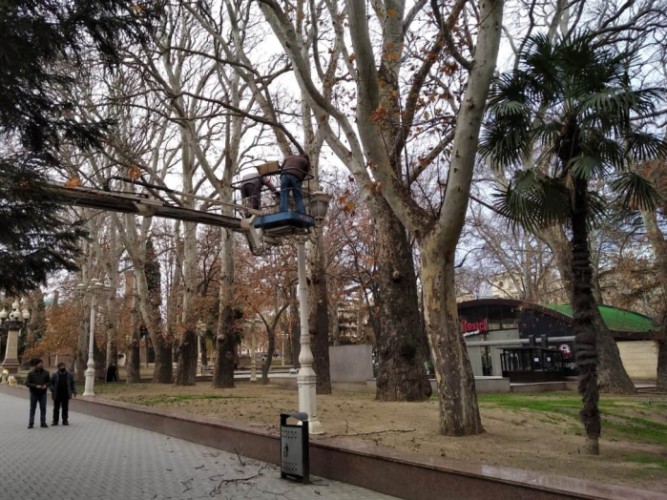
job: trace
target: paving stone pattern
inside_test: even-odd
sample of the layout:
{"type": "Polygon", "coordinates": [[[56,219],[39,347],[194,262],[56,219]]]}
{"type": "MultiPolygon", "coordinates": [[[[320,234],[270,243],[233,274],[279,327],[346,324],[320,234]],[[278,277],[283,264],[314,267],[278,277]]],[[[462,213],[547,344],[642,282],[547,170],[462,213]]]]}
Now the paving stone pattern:
{"type": "MultiPolygon", "coordinates": [[[[393,498],[347,484],[313,476],[309,485],[280,479],[279,467],[215,449],[148,431],[70,411],[70,426],[27,429],[29,399],[0,393],[0,500],[48,500],[108,499],[133,500],[156,499],[236,499],[269,500],[343,499],[356,500],[393,498]]],[[[49,424],[53,405],[49,399],[47,411],[49,424]]]]}

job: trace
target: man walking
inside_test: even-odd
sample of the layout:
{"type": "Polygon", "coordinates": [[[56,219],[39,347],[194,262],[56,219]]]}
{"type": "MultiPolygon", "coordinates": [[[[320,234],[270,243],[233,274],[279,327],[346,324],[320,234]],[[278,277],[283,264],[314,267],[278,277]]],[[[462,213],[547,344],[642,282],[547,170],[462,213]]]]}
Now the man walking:
{"type": "Polygon", "coordinates": [[[51,376],[50,383],[50,388],[54,403],[52,426],[58,425],[59,419],[59,414],[62,407],[62,422],[64,426],[69,425],[68,420],[69,399],[76,396],[76,389],[74,377],[66,368],[65,363],[61,362],[58,365],[58,371],[51,376]]]}
{"type": "Polygon", "coordinates": [[[29,423],[28,428],[32,429],[34,426],[35,413],[37,404],[39,404],[40,410],[40,422],[42,428],[47,428],[46,417],[47,391],[50,381],[49,371],[45,370],[41,359],[36,359],[31,362],[34,367],[28,374],[26,381],[26,385],[30,391],[30,404],[29,423]]]}

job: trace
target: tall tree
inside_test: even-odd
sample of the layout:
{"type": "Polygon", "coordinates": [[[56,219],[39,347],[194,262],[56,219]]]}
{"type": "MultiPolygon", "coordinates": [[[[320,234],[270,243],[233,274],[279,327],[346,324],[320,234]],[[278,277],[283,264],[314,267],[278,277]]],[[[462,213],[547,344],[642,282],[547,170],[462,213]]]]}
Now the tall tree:
{"type": "Polygon", "coordinates": [[[654,89],[634,89],[628,75],[628,68],[634,53],[621,50],[592,33],[583,32],[569,37],[556,37],[553,41],[544,35],[531,36],[521,55],[519,67],[515,71],[501,75],[495,82],[490,100],[488,121],[480,148],[499,168],[514,169],[514,179],[501,194],[498,206],[502,212],[529,228],[544,227],[559,223],[569,225],[572,285],[571,292],[576,361],[580,372],[579,391],[584,402],[580,413],[586,432],[586,452],[599,454],[600,416],[598,406],[596,302],[593,294],[589,230],[592,223],[604,210],[600,196],[590,189],[592,180],[612,181],[607,184],[626,205],[649,207],[654,205],[657,193],[633,168],[633,162],[664,155],[667,151],[667,143],[641,130],[641,119],[653,111],[655,102],[662,94],[654,89]]]}
{"type": "MultiPolygon", "coordinates": [[[[453,6],[421,0],[408,7],[408,2],[390,0],[373,2],[371,12],[367,3],[348,0],[342,4],[333,0],[324,2],[325,9],[312,14],[315,25],[326,11],[331,18],[345,76],[354,83],[354,104],[348,108],[343,105],[347,91],[341,88],[336,100],[329,100],[318,91],[309,67],[318,67],[320,51],[315,38],[310,60],[287,17],[275,0],[260,0],[261,7],[292,62],[301,91],[322,124],[327,143],[355,177],[379,229],[381,288],[385,335],[380,356],[390,356],[395,374],[383,395],[402,394],[403,399],[421,399],[426,393],[420,383],[426,379],[415,325],[419,324],[419,313],[411,299],[416,293],[411,249],[406,231],[419,246],[424,302],[425,325],[436,372],[440,409],[440,431],[447,435],[467,435],[483,432],[476,397],[474,379],[459,326],[454,283],[455,251],[464,222],[483,111],[498,52],[503,10],[503,1],[455,2],[453,6]],[[441,156],[447,157],[446,188],[442,194],[424,197],[417,181],[426,168],[434,165],[441,156]],[[442,86],[444,76],[452,77],[442,86]]],[[[429,190],[439,192],[439,183],[433,182],[429,190]]]]}

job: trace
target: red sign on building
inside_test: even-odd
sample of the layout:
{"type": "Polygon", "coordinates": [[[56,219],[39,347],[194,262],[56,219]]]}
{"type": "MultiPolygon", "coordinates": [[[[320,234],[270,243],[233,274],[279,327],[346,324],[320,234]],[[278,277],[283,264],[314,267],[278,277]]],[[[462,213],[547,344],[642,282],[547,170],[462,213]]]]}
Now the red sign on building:
{"type": "Polygon", "coordinates": [[[472,322],[467,320],[461,319],[461,324],[462,332],[465,333],[474,331],[483,332],[488,332],[488,322],[486,318],[481,320],[472,322]]]}

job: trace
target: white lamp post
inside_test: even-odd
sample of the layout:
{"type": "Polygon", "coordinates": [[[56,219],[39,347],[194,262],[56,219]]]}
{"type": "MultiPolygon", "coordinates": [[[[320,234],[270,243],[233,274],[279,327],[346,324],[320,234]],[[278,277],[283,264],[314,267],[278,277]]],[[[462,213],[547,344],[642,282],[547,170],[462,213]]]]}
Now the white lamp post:
{"type": "Polygon", "coordinates": [[[103,283],[100,279],[92,278],[88,284],[82,283],[77,284],[77,288],[83,295],[90,294],[90,313],[89,336],[89,342],[87,368],[85,372],[85,387],[83,397],[95,396],[94,390],[95,378],[95,367],[94,352],[95,330],[96,306],[97,295],[99,294],[111,292],[113,289],[107,280],[103,283]]]}
{"type": "MultiPolygon", "coordinates": [[[[298,257],[298,288],[300,323],[300,350],[298,359],[300,366],[297,377],[299,412],[308,413],[309,432],[313,434],[322,434],[323,430],[317,414],[316,391],[316,374],[313,368],[314,357],[311,348],[308,317],[309,311],[306,269],[306,255],[305,244],[308,239],[308,235],[298,235],[297,239],[298,257]]],[[[310,208],[311,214],[315,219],[318,226],[326,216],[331,195],[321,191],[311,193],[310,208]]]]}
{"type": "Polygon", "coordinates": [[[309,310],[306,275],[306,257],[305,244],[308,238],[306,235],[301,235],[297,237],[298,259],[298,288],[300,323],[300,350],[298,359],[300,366],[297,375],[297,379],[299,406],[299,412],[308,414],[309,432],[313,434],[318,434],[323,432],[321,424],[317,415],[316,392],[316,374],[312,367],[314,359],[310,345],[309,324],[308,320],[309,310]]]}
{"type": "Polygon", "coordinates": [[[0,323],[2,327],[7,329],[7,341],[4,360],[2,364],[2,368],[7,370],[9,375],[17,375],[20,365],[18,358],[18,341],[19,333],[21,329],[31,316],[29,312],[25,307],[21,312],[19,302],[15,301],[12,306],[12,310],[9,314],[4,308],[0,312],[0,323]]]}

